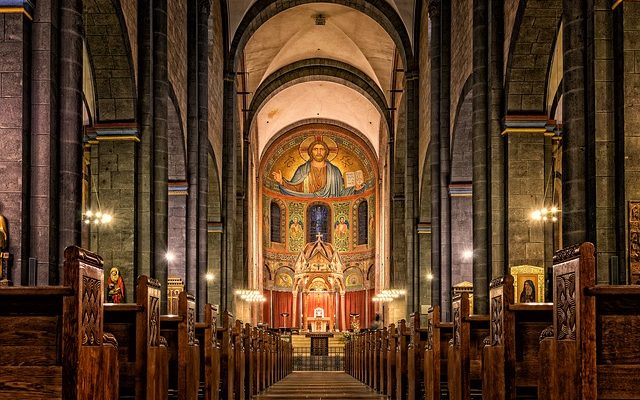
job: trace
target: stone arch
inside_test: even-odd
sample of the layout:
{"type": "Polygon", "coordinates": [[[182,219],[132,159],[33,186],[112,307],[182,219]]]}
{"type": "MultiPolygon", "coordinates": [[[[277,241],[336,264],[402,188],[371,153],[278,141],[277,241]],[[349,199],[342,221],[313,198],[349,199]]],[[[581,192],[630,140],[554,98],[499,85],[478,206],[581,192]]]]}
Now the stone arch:
{"type": "Polygon", "coordinates": [[[356,68],[346,63],[334,60],[318,58],[299,61],[284,67],[275,72],[264,80],[257,90],[252,100],[245,127],[245,137],[251,130],[256,116],[260,110],[270,99],[283,90],[299,83],[311,81],[327,81],[341,84],[355,90],[369,100],[378,110],[386,123],[387,131],[390,131],[391,122],[387,104],[384,94],[378,85],[368,76],[356,68]]]}
{"type": "Polygon", "coordinates": [[[111,0],[85,0],[83,12],[87,49],[94,77],[96,92],[96,122],[115,121],[132,121],[136,119],[136,94],[135,79],[131,49],[122,10],[118,2],[111,0]]]}
{"type": "Polygon", "coordinates": [[[541,113],[545,111],[546,99],[546,81],[562,12],[562,0],[527,0],[519,3],[512,35],[506,64],[505,85],[505,94],[507,113],[541,113]]]}
{"type": "Polygon", "coordinates": [[[239,57],[249,39],[261,25],[279,13],[293,7],[311,3],[324,2],[343,5],[361,12],[370,17],[380,25],[390,36],[401,53],[406,70],[413,70],[415,66],[411,42],[402,19],[394,8],[385,0],[257,0],[246,12],[236,30],[230,46],[230,50],[227,67],[227,71],[235,71],[239,57]]]}
{"type": "Polygon", "coordinates": [[[450,179],[451,183],[458,182],[471,182],[473,173],[472,168],[472,137],[473,119],[473,93],[472,86],[473,78],[469,77],[462,90],[455,117],[451,137],[451,166],[450,179]]]}

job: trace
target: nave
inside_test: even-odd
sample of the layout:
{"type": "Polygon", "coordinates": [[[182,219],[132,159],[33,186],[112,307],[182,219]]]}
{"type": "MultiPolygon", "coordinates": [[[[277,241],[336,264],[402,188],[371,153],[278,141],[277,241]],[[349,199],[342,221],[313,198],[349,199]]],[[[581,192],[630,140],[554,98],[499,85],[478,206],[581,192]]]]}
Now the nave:
{"type": "Polygon", "coordinates": [[[254,398],[256,400],[301,400],[305,399],[314,400],[384,400],[389,398],[384,395],[378,394],[370,388],[344,372],[293,372],[281,381],[275,384],[254,398]]]}

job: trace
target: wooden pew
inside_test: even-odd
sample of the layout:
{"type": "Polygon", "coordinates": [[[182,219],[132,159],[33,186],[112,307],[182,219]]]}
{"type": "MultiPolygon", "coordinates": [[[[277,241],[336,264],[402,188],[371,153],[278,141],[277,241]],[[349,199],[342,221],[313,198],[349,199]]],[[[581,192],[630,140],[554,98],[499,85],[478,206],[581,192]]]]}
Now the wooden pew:
{"type": "Polygon", "coordinates": [[[104,320],[105,326],[115,337],[118,341],[119,345],[118,359],[120,364],[120,399],[132,398],[143,399],[166,399],[168,392],[168,353],[165,340],[160,334],[160,283],[156,280],[143,275],[137,279],[136,303],[110,304],[104,304],[104,320]]]}
{"type": "Polygon", "coordinates": [[[448,356],[448,381],[449,399],[454,400],[467,400],[472,397],[480,397],[482,393],[482,351],[484,339],[489,336],[489,315],[470,315],[469,298],[467,293],[462,293],[453,298],[452,308],[453,312],[453,338],[449,341],[448,356]]]}
{"type": "Polygon", "coordinates": [[[377,391],[380,391],[380,364],[381,344],[381,339],[382,331],[379,329],[374,332],[374,341],[372,345],[373,349],[373,368],[372,366],[373,381],[372,388],[377,391]]]}
{"type": "Polygon", "coordinates": [[[220,345],[217,338],[217,331],[218,309],[217,305],[206,304],[204,310],[204,321],[196,323],[196,337],[200,345],[200,385],[204,394],[204,400],[219,400],[220,382],[220,345]]]}
{"type": "Polygon", "coordinates": [[[438,400],[448,392],[447,386],[448,382],[448,350],[449,342],[453,336],[453,323],[449,322],[441,322],[440,317],[440,307],[436,305],[429,310],[427,316],[427,342],[425,343],[424,360],[424,374],[425,396],[426,400],[438,400]]]}
{"type": "Polygon", "coordinates": [[[396,350],[398,334],[395,324],[391,323],[388,328],[388,334],[386,364],[386,374],[385,391],[384,393],[392,399],[395,399],[396,393],[396,350]]]}
{"type": "Polygon", "coordinates": [[[0,399],[116,399],[118,385],[117,349],[117,341],[103,331],[103,261],[98,255],[75,246],[69,246],[64,251],[64,285],[56,287],[0,287],[0,399]],[[105,375],[107,371],[114,375],[105,375]]]}
{"type": "Polygon", "coordinates": [[[409,326],[410,338],[408,346],[407,365],[407,399],[412,400],[424,399],[424,361],[423,361],[425,345],[427,341],[427,329],[421,328],[421,320],[419,312],[410,314],[409,326]]]}
{"type": "Polygon", "coordinates": [[[196,400],[198,395],[200,372],[200,349],[195,333],[196,311],[195,297],[187,292],[181,291],[178,298],[178,315],[161,315],[161,335],[166,338],[168,344],[169,364],[169,376],[168,385],[170,397],[182,400],[196,400]]]}
{"type": "Polygon", "coordinates": [[[540,387],[541,399],[640,399],[640,348],[637,343],[640,336],[640,286],[596,285],[596,271],[595,248],[590,242],[558,251],[554,257],[553,281],[554,299],[553,317],[554,329],[546,331],[541,341],[541,354],[544,350],[548,356],[541,359],[541,378],[540,387]]]}
{"type": "Polygon", "coordinates": [[[538,398],[538,388],[540,356],[539,338],[541,333],[552,321],[552,313],[553,305],[549,303],[528,303],[514,304],[514,280],[511,275],[493,280],[490,285],[490,331],[489,344],[483,348],[483,398],[493,400],[514,399],[518,397],[538,398]]]}
{"type": "Polygon", "coordinates": [[[398,322],[396,346],[396,386],[395,391],[396,393],[395,398],[398,400],[406,400],[408,393],[408,346],[410,339],[410,330],[406,323],[406,320],[403,319],[398,322]]]}
{"type": "Polygon", "coordinates": [[[386,393],[388,388],[387,377],[387,350],[389,343],[389,332],[387,327],[383,327],[381,331],[380,338],[379,366],[379,384],[378,393],[386,393]]]}
{"type": "Polygon", "coordinates": [[[220,370],[221,368],[221,377],[220,382],[221,384],[220,399],[225,400],[235,400],[234,394],[235,382],[235,343],[233,333],[235,322],[234,316],[227,311],[223,312],[222,324],[222,328],[218,329],[218,340],[220,341],[221,355],[220,370]]]}
{"type": "Polygon", "coordinates": [[[246,363],[245,364],[245,384],[246,398],[249,399],[258,394],[257,387],[258,368],[257,359],[258,349],[257,332],[257,328],[253,327],[247,323],[244,328],[244,343],[246,355],[245,356],[246,363]]]}

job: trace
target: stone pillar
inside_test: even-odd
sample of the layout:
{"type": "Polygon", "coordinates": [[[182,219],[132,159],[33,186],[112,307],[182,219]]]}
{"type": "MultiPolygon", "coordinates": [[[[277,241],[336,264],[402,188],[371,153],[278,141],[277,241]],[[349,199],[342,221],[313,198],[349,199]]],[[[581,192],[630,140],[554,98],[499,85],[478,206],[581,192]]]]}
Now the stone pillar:
{"type": "MultiPolygon", "coordinates": [[[[57,161],[58,147],[58,105],[59,97],[57,93],[58,67],[58,10],[56,2],[39,2],[33,13],[32,46],[31,135],[31,199],[30,231],[39,233],[31,236],[29,244],[30,256],[37,260],[37,276],[36,283],[42,285],[55,285],[59,283],[57,258],[58,246],[58,236],[56,230],[58,214],[56,192],[58,185],[57,161]]],[[[8,63],[13,56],[2,60],[8,63]]],[[[3,90],[2,98],[9,97],[3,90]]]]}
{"type": "Polygon", "coordinates": [[[154,220],[152,216],[153,184],[153,111],[154,102],[153,97],[153,58],[152,11],[151,0],[139,0],[138,5],[137,27],[138,39],[138,109],[137,114],[140,127],[140,142],[137,148],[136,161],[136,185],[137,190],[136,197],[136,250],[135,275],[152,275],[152,264],[153,242],[152,237],[154,220]]]}
{"type": "MultiPolygon", "coordinates": [[[[407,99],[406,112],[406,158],[404,184],[405,212],[406,272],[407,306],[406,315],[419,311],[420,301],[420,282],[419,245],[417,231],[417,227],[419,219],[419,181],[418,177],[419,127],[419,75],[417,71],[408,71],[405,75],[406,88],[405,93],[407,99]]],[[[368,316],[365,312],[365,323],[369,322],[368,316]]]]}
{"type": "Polygon", "coordinates": [[[441,271],[441,303],[442,317],[444,321],[450,320],[451,304],[451,233],[450,224],[451,220],[450,211],[450,199],[448,190],[450,181],[450,87],[451,67],[450,63],[451,57],[451,3],[443,2],[441,6],[441,25],[440,96],[440,175],[439,179],[440,189],[440,230],[441,234],[440,241],[441,271]]]}
{"type": "Polygon", "coordinates": [[[198,218],[197,225],[198,247],[197,278],[198,286],[197,297],[201,318],[207,298],[207,286],[205,278],[208,268],[207,224],[208,220],[208,152],[210,147],[208,135],[208,93],[209,45],[209,17],[211,6],[211,0],[199,0],[198,5],[198,104],[198,135],[199,139],[198,158],[198,218]]]}
{"type": "Polygon", "coordinates": [[[9,278],[15,285],[28,283],[26,273],[28,263],[29,247],[27,240],[29,232],[29,177],[28,173],[30,166],[30,93],[31,65],[30,45],[31,39],[31,20],[32,10],[25,9],[20,1],[20,7],[0,13],[0,75],[3,84],[0,90],[0,150],[0,175],[2,179],[0,194],[0,213],[5,216],[9,232],[8,252],[12,254],[13,262],[9,269],[9,278]]]}
{"type": "Polygon", "coordinates": [[[489,182],[488,186],[489,194],[489,238],[490,248],[487,257],[491,264],[490,269],[492,278],[497,278],[507,273],[508,266],[505,255],[508,244],[505,240],[506,207],[505,184],[504,155],[505,150],[504,139],[502,135],[502,122],[504,115],[504,99],[503,72],[504,59],[503,55],[504,49],[504,0],[492,0],[489,12],[489,44],[490,52],[488,78],[489,90],[488,94],[489,110],[489,153],[488,157],[489,167],[489,182]]]}
{"type": "Polygon", "coordinates": [[[440,11],[440,0],[429,0],[429,13],[431,34],[430,35],[431,77],[431,127],[429,148],[431,184],[431,265],[433,277],[431,285],[431,305],[441,305],[441,278],[440,237],[440,187],[439,183],[440,177],[440,50],[441,34],[440,11]]]}
{"type": "Polygon", "coordinates": [[[473,179],[472,199],[473,237],[473,286],[474,314],[488,314],[489,278],[488,274],[489,262],[489,234],[487,153],[488,133],[488,52],[487,44],[488,34],[488,0],[473,0],[473,113],[472,117],[473,179]]]}
{"type": "Polygon", "coordinates": [[[222,172],[222,211],[223,233],[223,244],[221,274],[221,305],[224,309],[232,311],[235,304],[231,293],[234,275],[236,243],[235,244],[236,222],[236,162],[237,134],[236,117],[235,72],[227,71],[224,78],[223,125],[223,140],[222,163],[225,167],[222,172]]]}
{"type": "Polygon", "coordinates": [[[187,63],[187,108],[186,112],[187,140],[187,174],[188,188],[186,230],[186,263],[185,268],[186,290],[196,294],[197,286],[198,254],[198,219],[199,169],[199,151],[200,145],[199,141],[198,120],[198,48],[198,9],[192,1],[187,9],[187,38],[189,38],[187,45],[187,58],[191,61],[187,63]]]}
{"type": "Polygon", "coordinates": [[[153,137],[153,219],[152,274],[161,284],[161,311],[166,313],[168,264],[166,259],[168,236],[168,131],[167,127],[168,81],[167,48],[167,0],[153,0],[153,7],[153,137]]]}
{"type": "MultiPolygon", "coordinates": [[[[640,197],[640,188],[638,184],[640,177],[640,115],[637,108],[640,103],[640,25],[640,4],[628,1],[623,3],[616,8],[618,27],[623,31],[618,33],[619,40],[615,47],[618,52],[616,56],[619,66],[616,70],[616,78],[618,85],[622,90],[618,93],[616,110],[618,110],[616,125],[617,139],[624,138],[622,146],[625,146],[617,152],[618,159],[624,160],[624,165],[618,167],[618,172],[624,172],[624,205],[619,202],[617,206],[623,206],[626,213],[628,201],[637,201],[640,197]]],[[[638,227],[629,226],[627,221],[623,226],[624,234],[620,239],[622,250],[626,256],[629,252],[629,229],[638,227]]],[[[640,279],[640,266],[637,259],[630,259],[631,269],[631,283],[636,284],[640,279]]]]}
{"type": "Polygon", "coordinates": [[[345,292],[340,292],[340,304],[341,310],[340,308],[341,319],[341,323],[343,327],[344,331],[349,329],[346,324],[346,313],[345,296],[345,292]]]}
{"type": "MultiPolygon", "coordinates": [[[[298,298],[297,300],[298,293],[295,289],[292,293],[292,311],[291,315],[292,327],[296,326],[296,321],[298,321],[297,316],[297,308],[298,298]]],[[[273,315],[274,310],[273,305],[272,306],[272,313],[273,315]]],[[[272,321],[275,320],[272,315],[272,321]]],[[[274,327],[273,322],[272,323],[271,327],[274,327]]]]}
{"type": "Polygon", "coordinates": [[[83,47],[83,21],[82,14],[83,6],[81,0],[60,0],[60,122],[59,171],[60,185],[59,189],[58,256],[58,264],[60,272],[60,282],[63,278],[62,273],[64,249],[70,245],[79,245],[81,238],[81,217],[80,213],[82,189],[82,161],[83,151],[81,139],[82,135],[82,77],[83,47]]]}
{"type": "Polygon", "coordinates": [[[588,10],[583,2],[571,0],[563,0],[563,65],[564,69],[563,84],[563,183],[562,227],[563,247],[589,241],[595,242],[595,211],[591,196],[595,195],[593,188],[588,180],[594,177],[594,171],[588,164],[593,164],[595,156],[592,141],[593,135],[591,121],[593,109],[590,86],[592,82],[591,69],[586,58],[592,54],[587,52],[590,41],[587,35],[587,19],[592,10],[588,10]]]}

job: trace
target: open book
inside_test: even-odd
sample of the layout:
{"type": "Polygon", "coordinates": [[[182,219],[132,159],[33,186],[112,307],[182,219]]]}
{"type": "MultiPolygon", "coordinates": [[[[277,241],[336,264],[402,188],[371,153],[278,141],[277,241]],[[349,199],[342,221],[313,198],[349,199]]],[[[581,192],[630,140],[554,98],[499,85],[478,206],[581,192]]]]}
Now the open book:
{"type": "Polygon", "coordinates": [[[364,177],[362,169],[357,171],[353,172],[346,172],[345,175],[345,188],[353,187],[357,185],[359,186],[360,185],[364,184],[364,177]]]}

